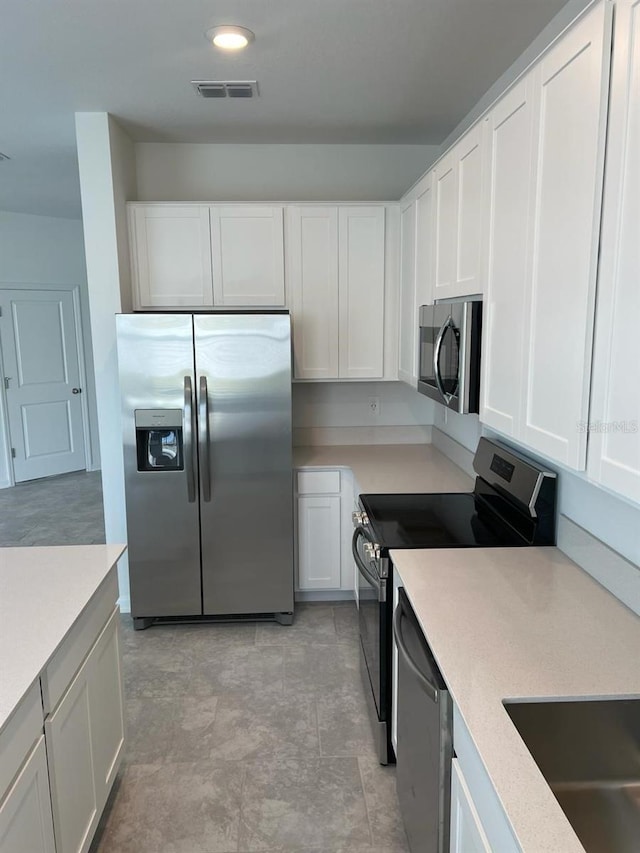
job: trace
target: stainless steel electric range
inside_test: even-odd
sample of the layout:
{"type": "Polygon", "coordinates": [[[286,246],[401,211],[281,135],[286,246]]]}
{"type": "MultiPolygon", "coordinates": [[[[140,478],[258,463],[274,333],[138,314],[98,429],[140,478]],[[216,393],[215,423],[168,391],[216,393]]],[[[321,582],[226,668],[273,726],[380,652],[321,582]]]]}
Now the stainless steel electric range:
{"type": "Polygon", "coordinates": [[[389,555],[390,549],[422,549],[490,547],[512,547],[555,544],[556,475],[516,452],[489,439],[481,438],[473,462],[477,476],[473,493],[363,494],[359,496],[359,511],[353,514],[354,528],[352,550],[359,573],[358,597],[362,672],[377,742],[380,763],[387,764],[395,760],[390,738],[391,702],[391,652],[393,568],[389,555]]]}

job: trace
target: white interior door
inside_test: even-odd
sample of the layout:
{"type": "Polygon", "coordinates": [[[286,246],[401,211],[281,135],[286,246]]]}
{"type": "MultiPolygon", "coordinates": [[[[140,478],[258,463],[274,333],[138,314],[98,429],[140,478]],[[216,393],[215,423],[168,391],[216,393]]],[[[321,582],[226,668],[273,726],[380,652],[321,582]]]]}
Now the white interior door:
{"type": "Polygon", "coordinates": [[[73,295],[72,291],[0,290],[0,336],[5,374],[5,388],[15,481],[19,482],[84,469],[86,465],[79,363],[73,295]]]}

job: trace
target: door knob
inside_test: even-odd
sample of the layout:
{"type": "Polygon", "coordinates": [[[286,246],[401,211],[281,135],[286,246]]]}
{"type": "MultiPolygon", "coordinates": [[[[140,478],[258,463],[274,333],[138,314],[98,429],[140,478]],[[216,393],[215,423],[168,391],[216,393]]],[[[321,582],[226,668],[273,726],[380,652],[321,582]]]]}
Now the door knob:
{"type": "Polygon", "coordinates": [[[75,386],[72,390],[72,393],[75,395],[80,394],[82,389],[80,388],[75,388],[75,386]]]}

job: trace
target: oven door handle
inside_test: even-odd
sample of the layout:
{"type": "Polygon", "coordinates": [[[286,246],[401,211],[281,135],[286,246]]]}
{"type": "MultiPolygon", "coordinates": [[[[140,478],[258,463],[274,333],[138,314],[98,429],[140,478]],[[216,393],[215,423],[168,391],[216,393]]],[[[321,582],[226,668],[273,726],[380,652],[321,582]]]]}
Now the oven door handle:
{"type": "Polygon", "coordinates": [[[453,327],[453,320],[450,314],[441,327],[436,338],[433,355],[433,366],[435,382],[439,392],[447,404],[451,401],[453,395],[448,394],[444,387],[440,371],[440,356],[444,338],[446,332],[448,327],[453,327]]]}
{"type": "Polygon", "coordinates": [[[414,676],[426,694],[434,703],[438,703],[439,699],[439,691],[419,668],[411,656],[407,647],[405,639],[403,635],[401,624],[404,614],[402,604],[400,600],[393,614],[393,631],[394,637],[399,653],[414,676]]]}
{"type": "Polygon", "coordinates": [[[357,567],[360,573],[370,584],[377,592],[379,602],[386,602],[386,586],[363,562],[358,551],[358,540],[360,536],[368,540],[364,526],[358,525],[354,531],[352,539],[352,553],[357,567]]]}

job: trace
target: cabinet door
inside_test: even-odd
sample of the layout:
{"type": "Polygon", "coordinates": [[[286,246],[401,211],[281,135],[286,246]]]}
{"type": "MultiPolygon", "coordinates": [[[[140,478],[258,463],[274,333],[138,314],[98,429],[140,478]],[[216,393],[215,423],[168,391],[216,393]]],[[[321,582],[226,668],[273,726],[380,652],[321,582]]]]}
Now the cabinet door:
{"type": "Polygon", "coordinates": [[[116,609],[91,652],[91,664],[89,674],[89,682],[91,717],[91,731],[93,766],[98,802],[101,810],[106,801],[117,772],[124,747],[124,710],[119,632],[119,613],[116,609]]]}
{"type": "Polygon", "coordinates": [[[416,202],[413,200],[400,207],[400,267],[399,358],[398,378],[414,387],[417,383],[417,358],[416,261],[416,202]]]}
{"type": "Polygon", "coordinates": [[[486,292],[484,297],[480,421],[509,436],[518,436],[524,370],[523,355],[525,327],[524,296],[530,273],[530,242],[534,188],[533,155],[534,100],[532,75],[529,75],[507,93],[491,112],[488,123],[490,157],[488,242],[486,257],[486,292]]]}
{"type": "Polygon", "coordinates": [[[213,271],[214,303],[218,306],[263,306],[282,307],[285,302],[283,211],[282,207],[223,205],[212,207],[210,212],[213,271]]]}
{"type": "Polygon", "coordinates": [[[481,294],[483,290],[481,257],[483,228],[485,221],[483,136],[486,123],[482,121],[474,125],[456,145],[453,153],[457,176],[457,214],[455,234],[455,276],[454,289],[448,296],[461,296],[481,294]]]}
{"type": "Polygon", "coordinates": [[[579,423],[587,420],[595,287],[604,150],[612,4],[599,3],[545,55],[534,71],[540,104],[537,145],[536,205],[534,226],[532,286],[525,307],[528,319],[527,388],[524,404],[522,439],[536,450],[572,468],[583,470],[586,458],[586,432],[580,430],[579,423]]]}
{"type": "Polygon", "coordinates": [[[598,482],[635,502],[640,503],[640,172],[640,0],[619,0],[616,4],[610,114],[609,121],[600,264],[596,313],[596,332],[593,365],[590,420],[593,428],[589,435],[588,474],[598,482]]]}
{"type": "Polygon", "coordinates": [[[303,496],[298,498],[298,585],[301,590],[340,589],[341,584],[341,563],[340,496],[303,496]]]}
{"type": "Polygon", "coordinates": [[[333,379],[338,377],[338,212],[336,207],[304,207],[290,206],[287,212],[287,242],[288,272],[292,306],[294,363],[294,377],[298,379],[333,379]]]}
{"type": "MultiPolygon", "coordinates": [[[[421,181],[417,189],[417,195],[415,204],[416,228],[415,276],[416,282],[416,309],[423,305],[434,304],[431,255],[432,247],[433,215],[432,210],[433,195],[432,188],[432,174],[428,173],[421,181]]],[[[416,310],[416,377],[417,375],[417,332],[418,316],[416,310]]]]}
{"type": "Polygon", "coordinates": [[[55,853],[55,846],[51,810],[51,804],[44,737],[41,735],[0,806],[0,853],[55,853]]]}
{"type": "Polygon", "coordinates": [[[45,722],[45,730],[48,754],[56,845],[56,849],[65,853],[74,853],[87,850],[98,822],[100,810],[93,767],[93,760],[89,679],[90,658],[87,658],[55,711],[45,722]]]}
{"type": "Polygon", "coordinates": [[[119,612],[116,608],[58,706],[45,722],[45,727],[52,794],[53,816],[57,850],[67,853],[88,850],[99,819],[118,769],[124,746],[124,717],[118,629],[119,612]]]}
{"type": "Polygon", "coordinates": [[[208,206],[164,205],[137,205],[129,207],[134,308],[164,308],[213,306],[213,293],[209,223],[209,210],[208,206]]]}
{"type": "Polygon", "coordinates": [[[432,268],[433,296],[434,300],[447,297],[455,292],[456,274],[457,187],[457,174],[453,151],[451,151],[437,163],[433,173],[433,218],[432,268]]]}
{"type": "Polygon", "coordinates": [[[477,122],[437,164],[434,171],[434,193],[432,263],[433,296],[434,300],[478,294],[483,292],[482,273],[482,239],[485,217],[484,155],[483,148],[484,122],[477,122]]]}
{"type": "Polygon", "coordinates": [[[383,206],[371,207],[347,207],[339,209],[339,374],[341,378],[382,378],[384,371],[384,295],[385,273],[385,211],[383,206]]]}
{"type": "Polygon", "coordinates": [[[468,789],[458,760],[454,758],[452,762],[451,785],[451,806],[450,849],[451,853],[491,853],[491,849],[468,789]]]}

